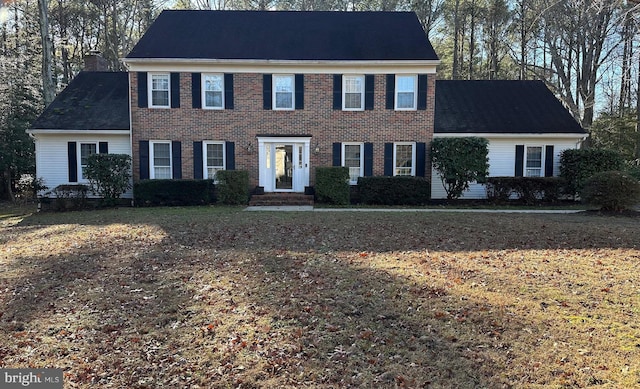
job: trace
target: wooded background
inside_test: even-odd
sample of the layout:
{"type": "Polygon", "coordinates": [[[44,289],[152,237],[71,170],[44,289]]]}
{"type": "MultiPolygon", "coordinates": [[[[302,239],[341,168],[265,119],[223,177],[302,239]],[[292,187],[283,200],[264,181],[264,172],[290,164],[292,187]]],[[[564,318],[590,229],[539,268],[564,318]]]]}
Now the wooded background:
{"type": "Polygon", "coordinates": [[[564,103],[573,115],[591,134],[590,146],[617,149],[629,163],[638,163],[640,151],[640,5],[637,0],[293,0],[28,0],[0,1],[0,170],[4,183],[0,187],[0,198],[9,196],[9,182],[22,174],[34,172],[33,143],[25,132],[35,118],[83,67],[83,56],[93,51],[100,51],[112,70],[125,70],[120,60],[131,49],[162,9],[213,9],[272,10],[415,11],[442,62],[438,71],[438,79],[541,79],[564,103]]]}

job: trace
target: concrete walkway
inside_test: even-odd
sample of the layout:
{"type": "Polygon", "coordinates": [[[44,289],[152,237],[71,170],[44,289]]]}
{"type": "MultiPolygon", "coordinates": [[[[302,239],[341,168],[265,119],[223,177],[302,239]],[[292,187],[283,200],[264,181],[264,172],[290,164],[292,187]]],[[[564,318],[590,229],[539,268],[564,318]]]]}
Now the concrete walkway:
{"type": "Polygon", "coordinates": [[[584,210],[554,209],[524,209],[520,210],[516,209],[476,209],[470,208],[460,209],[438,208],[418,208],[412,209],[406,208],[315,208],[312,206],[248,206],[244,211],[265,211],[294,212],[410,212],[408,213],[424,212],[475,213],[524,213],[547,214],[568,214],[580,212],[584,210]]]}

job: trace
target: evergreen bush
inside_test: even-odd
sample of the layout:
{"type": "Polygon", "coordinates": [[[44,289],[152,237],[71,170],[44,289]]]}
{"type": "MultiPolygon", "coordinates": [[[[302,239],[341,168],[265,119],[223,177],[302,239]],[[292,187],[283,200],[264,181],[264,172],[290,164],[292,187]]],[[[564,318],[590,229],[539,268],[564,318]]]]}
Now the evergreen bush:
{"type": "Polygon", "coordinates": [[[588,204],[599,206],[601,210],[619,212],[623,211],[632,207],[640,202],[640,182],[627,173],[620,171],[608,171],[599,173],[594,175],[586,181],[580,195],[583,201],[588,204]]]}
{"type": "Polygon", "coordinates": [[[403,177],[377,176],[375,177],[360,177],[358,180],[358,191],[361,204],[380,205],[423,205],[429,202],[430,196],[430,182],[426,179],[419,177],[403,177]]]}
{"type": "Polygon", "coordinates": [[[183,180],[161,179],[153,179],[151,180],[142,180],[134,185],[134,197],[135,205],[140,207],[151,206],[174,206],[205,205],[215,202],[214,188],[214,184],[212,180],[183,180]]]}
{"type": "Polygon", "coordinates": [[[236,170],[222,170],[215,173],[218,181],[216,185],[217,191],[218,202],[223,204],[232,205],[244,205],[248,203],[249,199],[249,178],[248,171],[236,170]]]}
{"type": "Polygon", "coordinates": [[[318,202],[337,205],[345,205],[349,204],[350,200],[349,173],[349,169],[346,167],[318,167],[316,170],[315,197],[318,202]]]}

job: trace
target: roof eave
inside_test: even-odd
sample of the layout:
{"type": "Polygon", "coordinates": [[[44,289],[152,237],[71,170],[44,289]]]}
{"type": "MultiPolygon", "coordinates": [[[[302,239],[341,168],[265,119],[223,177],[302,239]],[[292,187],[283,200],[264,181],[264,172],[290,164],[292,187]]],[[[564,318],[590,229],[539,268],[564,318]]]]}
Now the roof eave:
{"type": "Polygon", "coordinates": [[[88,134],[90,133],[114,135],[129,135],[131,130],[125,129],[62,129],[29,129],[25,131],[29,134],[37,135],[38,134],[88,134]]]}
{"type": "Polygon", "coordinates": [[[472,137],[495,138],[555,138],[585,139],[590,135],[586,133],[485,133],[467,133],[455,132],[457,133],[449,132],[434,132],[434,138],[472,137]]]}

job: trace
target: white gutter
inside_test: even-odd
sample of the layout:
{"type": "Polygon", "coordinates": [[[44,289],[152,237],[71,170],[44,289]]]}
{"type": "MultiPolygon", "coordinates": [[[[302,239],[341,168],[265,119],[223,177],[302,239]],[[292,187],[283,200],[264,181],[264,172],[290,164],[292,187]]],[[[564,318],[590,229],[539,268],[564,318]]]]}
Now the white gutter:
{"type": "Polygon", "coordinates": [[[434,133],[434,138],[448,138],[471,137],[496,138],[565,138],[578,139],[585,140],[590,134],[574,133],[503,133],[434,133]]]}
{"type": "Polygon", "coordinates": [[[72,130],[50,129],[30,129],[25,131],[29,134],[93,134],[120,135],[126,135],[130,134],[130,130],[72,130]]]}

